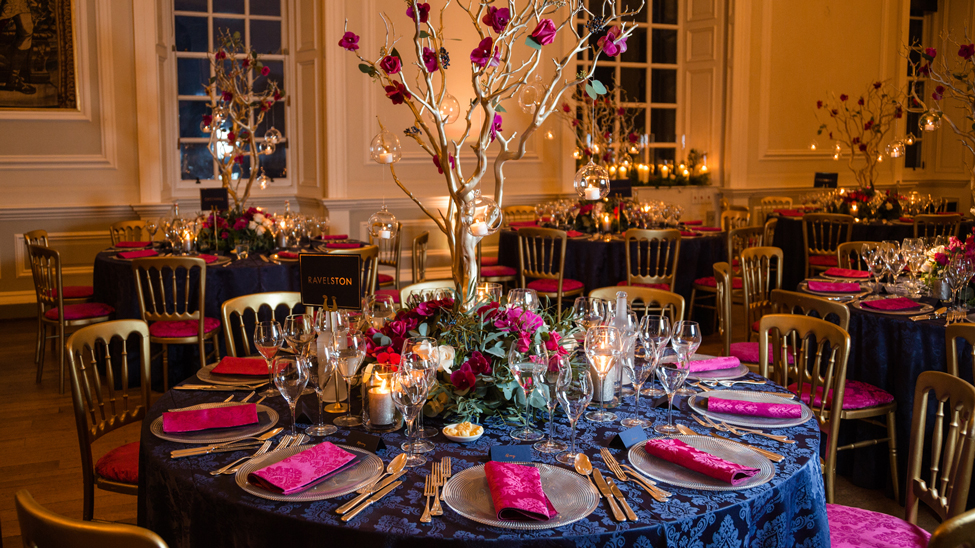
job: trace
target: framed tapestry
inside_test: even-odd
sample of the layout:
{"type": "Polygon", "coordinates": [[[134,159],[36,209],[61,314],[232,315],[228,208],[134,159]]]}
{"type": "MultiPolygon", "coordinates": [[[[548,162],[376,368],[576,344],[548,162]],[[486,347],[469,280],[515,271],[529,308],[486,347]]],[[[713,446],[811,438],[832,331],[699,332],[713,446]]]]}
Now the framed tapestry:
{"type": "Polygon", "coordinates": [[[75,34],[73,24],[73,0],[0,0],[0,111],[21,110],[78,110],[75,34]]]}

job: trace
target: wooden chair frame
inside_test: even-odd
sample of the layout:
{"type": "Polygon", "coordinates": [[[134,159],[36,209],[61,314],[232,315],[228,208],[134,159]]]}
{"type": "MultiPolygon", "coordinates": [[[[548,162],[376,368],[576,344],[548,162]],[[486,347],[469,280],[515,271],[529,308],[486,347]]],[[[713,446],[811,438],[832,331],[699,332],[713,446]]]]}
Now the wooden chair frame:
{"type": "Polygon", "coordinates": [[[129,220],[113,223],[110,227],[110,234],[113,247],[122,241],[143,241],[142,238],[144,232],[148,235],[146,227],[146,221],[142,220],[129,220]]]}
{"type": "Polygon", "coordinates": [[[539,292],[537,295],[556,299],[557,314],[561,316],[562,298],[583,294],[584,288],[580,288],[569,291],[563,291],[564,270],[567,242],[567,232],[560,230],[547,228],[525,227],[518,230],[519,258],[519,282],[521,287],[526,287],[526,278],[555,280],[557,284],[556,292],[539,292]]]}
{"type": "Polygon", "coordinates": [[[657,283],[670,285],[670,292],[674,290],[676,272],[679,258],[681,237],[679,231],[675,229],[652,230],[630,228],[625,233],[625,250],[628,285],[657,283]]]}
{"type": "Polygon", "coordinates": [[[963,218],[961,214],[955,214],[951,215],[945,214],[919,214],[914,217],[913,222],[913,232],[914,238],[942,236],[946,238],[953,236],[957,238],[960,230],[960,225],[963,218]]]}
{"type": "Polygon", "coordinates": [[[635,311],[642,311],[644,315],[652,313],[666,314],[670,317],[672,325],[684,318],[685,302],[683,297],[676,293],[660,289],[636,286],[612,286],[595,289],[589,292],[589,297],[599,298],[615,303],[616,294],[621,291],[626,293],[628,300],[635,311]]]}
{"type": "Polygon", "coordinates": [[[849,215],[821,213],[808,213],[803,216],[802,222],[805,257],[805,271],[807,277],[812,277],[816,272],[828,270],[828,266],[810,264],[810,256],[835,256],[840,243],[849,241],[854,221],[853,217],[849,215]]]}
{"type": "Polygon", "coordinates": [[[842,303],[813,295],[780,289],[772,289],[770,296],[774,313],[779,314],[798,314],[808,316],[815,312],[818,318],[828,321],[837,325],[841,328],[848,331],[851,314],[849,307],[842,303]]]}
{"type": "Polygon", "coordinates": [[[412,260],[411,264],[412,272],[412,278],[411,282],[415,284],[426,280],[426,266],[427,254],[429,243],[430,231],[425,231],[414,238],[412,245],[412,260]]]}
{"type": "Polygon", "coordinates": [[[747,208],[743,210],[735,209],[735,205],[732,208],[722,212],[720,216],[720,221],[719,226],[725,231],[729,231],[738,228],[746,227],[750,224],[751,215],[747,208]]]}
{"type": "Polygon", "coordinates": [[[743,282],[743,299],[748,336],[746,340],[751,342],[752,330],[752,325],[764,315],[772,311],[772,304],[770,298],[771,290],[782,288],[783,252],[780,248],[769,246],[751,247],[741,251],[740,270],[743,282]]]}
{"type": "Polygon", "coordinates": [[[975,509],[974,509],[947,520],[937,527],[928,541],[927,548],[973,548],[972,539],[975,538],[975,509]]]}
{"type": "Polygon", "coordinates": [[[283,292],[267,292],[247,295],[233,298],[226,301],[221,305],[221,319],[227,355],[233,357],[244,357],[258,355],[252,351],[253,333],[248,333],[245,327],[244,316],[249,311],[258,319],[262,310],[269,309],[272,320],[278,307],[287,306],[290,315],[301,302],[301,292],[283,292]],[[236,340],[241,340],[246,347],[238,349],[236,340]]]}
{"type": "Polygon", "coordinates": [[[869,270],[866,264],[863,260],[860,250],[864,244],[876,245],[878,242],[858,241],[842,242],[837,248],[836,253],[839,268],[859,270],[869,270]]]}
{"type": "Polygon", "coordinates": [[[371,233],[369,236],[369,243],[376,246],[378,251],[377,264],[377,287],[392,286],[398,291],[400,287],[400,260],[402,253],[402,224],[397,222],[397,230],[395,236],[390,239],[383,239],[375,238],[371,233]],[[378,266],[386,266],[394,269],[393,282],[378,283],[378,266]]]}
{"type": "Polygon", "coordinates": [[[514,205],[502,207],[503,228],[507,228],[511,222],[515,222],[532,221],[536,219],[535,207],[532,205],[514,205]]]}

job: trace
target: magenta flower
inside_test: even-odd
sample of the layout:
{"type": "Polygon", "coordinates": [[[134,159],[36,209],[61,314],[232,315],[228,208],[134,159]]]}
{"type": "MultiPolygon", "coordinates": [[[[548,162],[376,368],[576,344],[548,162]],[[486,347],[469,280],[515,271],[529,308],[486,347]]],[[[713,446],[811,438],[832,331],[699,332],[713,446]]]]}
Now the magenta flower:
{"type": "Polygon", "coordinates": [[[864,99],[862,96],[858,101],[858,105],[863,106],[865,103],[864,99]]]}
{"type": "Polygon", "coordinates": [[[340,46],[349,51],[354,51],[359,49],[358,42],[360,37],[353,33],[354,32],[347,31],[340,40],[339,43],[340,46]]]}
{"type": "Polygon", "coordinates": [[[426,70],[429,74],[435,72],[439,69],[439,62],[437,53],[430,48],[424,47],[422,55],[422,59],[426,70]]]}
{"type": "Polygon", "coordinates": [[[227,231],[223,231],[220,236],[221,239],[227,239],[229,238],[229,234],[227,231]]]}
{"type": "Polygon", "coordinates": [[[249,68],[251,62],[249,58],[246,58],[242,60],[242,67],[246,69],[249,68]]]}
{"type": "Polygon", "coordinates": [[[222,60],[226,59],[227,55],[225,51],[221,50],[215,54],[215,59],[218,60],[222,60]]]}
{"type": "Polygon", "coordinates": [[[233,227],[234,230],[242,230],[247,228],[248,224],[248,220],[240,216],[235,223],[233,227]]]}
{"type": "Polygon", "coordinates": [[[529,351],[530,345],[530,340],[529,336],[527,332],[519,332],[514,343],[517,351],[521,353],[525,353],[529,351]]]}
{"type": "Polygon", "coordinates": [[[388,75],[393,75],[399,73],[402,67],[401,62],[399,58],[395,56],[388,55],[382,59],[380,63],[380,66],[384,72],[388,75]]]}
{"type": "Polygon", "coordinates": [[[473,387],[476,382],[476,378],[469,364],[465,362],[461,367],[451,373],[450,380],[454,387],[459,390],[464,390],[473,387]]]}
{"type": "Polygon", "coordinates": [[[859,151],[865,152],[867,149],[867,145],[862,143],[858,146],[859,151]]]}
{"type": "Polygon", "coordinates": [[[202,118],[203,123],[208,126],[212,124],[212,116],[210,115],[203,115],[202,118]]]}
{"type": "Polygon", "coordinates": [[[394,81],[392,84],[384,87],[387,97],[390,98],[394,105],[401,104],[407,99],[411,99],[412,95],[400,81],[394,81]]]}
{"type": "Polygon", "coordinates": [[[270,69],[268,66],[264,66],[261,68],[261,72],[262,76],[268,76],[270,73],[270,69]]]}
{"type": "MultiPolygon", "coordinates": [[[[443,175],[443,170],[441,166],[440,160],[438,155],[433,155],[433,161],[437,168],[439,173],[443,175]]],[[[450,164],[450,168],[453,169],[455,168],[455,156],[451,154],[448,159],[450,164]]]]}
{"type": "Polygon", "coordinates": [[[494,47],[494,55],[492,56],[493,37],[485,37],[471,53],[470,58],[471,62],[482,68],[486,67],[493,67],[498,66],[500,58],[500,52],[498,48],[494,47]]]}
{"type": "Polygon", "coordinates": [[[942,253],[935,253],[935,260],[939,266],[945,266],[948,262],[948,257],[946,254],[942,253]]]}
{"type": "Polygon", "coordinates": [[[940,86],[937,86],[932,94],[932,98],[937,101],[940,101],[943,97],[943,96],[945,89],[944,87],[939,85],[940,86]]]}
{"type": "Polygon", "coordinates": [[[554,41],[556,34],[556,28],[552,20],[548,19],[542,19],[538,24],[530,36],[534,41],[543,46],[550,44],[554,41]]]}
{"type": "Polygon", "coordinates": [[[228,102],[233,100],[233,93],[230,91],[223,91],[222,94],[222,100],[228,102]]]}
{"type": "Polygon", "coordinates": [[[631,132],[628,136],[628,139],[631,144],[634,144],[638,142],[639,138],[639,136],[635,133],[631,132]]]}
{"type": "Polygon", "coordinates": [[[931,47],[924,49],[924,53],[929,57],[933,59],[937,56],[937,50],[934,48],[929,48],[931,47]]]}
{"type": "Polygon", "coordinates": [[[614,26],[609,29],[606,34],[597,41],[597,45],[609,56],[614,57],[621,54],[627,50],[626,37],[621,37],[622,31],[614,26]]]}
{"type": "Polygon", "coordinates": [[[845,102],[848,98],[848,95],[846,94],[841,94],[839,97],[840,100],[845,102]]]}
{"type": "Polygon", "coordinates": [[[821,109],[823,105],[823,101],[819,100],[818,100],[816,104],[817,105],[817,109],[821,109]]]}
{"type": "Polygon", "coordinates": [[[489,132],[490,136],[490,141],[492,142],[496,139],[497,132],[502,131],[502,115],[495,113],[492,125],[489,132]]]}
{"type": "MultiPolygon", "coordinates": [[[[431,9],[429,3],[418,3],[417,6],[419,13],[419,23],[426,23],[428,20],[430,9],[431,9]]],[[[407,10],[406,15],[412,20],[416,21],[416,17],[413,6],[411,4],[407,10]]]]}
{"type": "Polygon", "coordinates": [[[571,112],[571,108],[569,104],[567,103],[563,103],[562,108],[563,112],[567,113],[571,112]]]}
{"type": "Polygon", "coordinates": [[[867,121],[864,125],[864,130],[867,131],[871,129],[874,125],[874,119],[873,121],[872,119],[867,121]]]}
{"type": "Polygon", "coordinates": [[[975,44],[969,44],[965,45],[961,45],[957,54],[967,60],[971,60],[974,55],[975,57],[975,44]]]}
{"type": "Polygon", "coordinates": [[[510,12],[508,8],[503,8],[489,7],[487,12],[481,20],[486,25],[490,26],[494,31],[496,33],[500,34],[504,29],[510,20],[510,12]]]}
{"type": "Polygon", "coordinates": [[[473,351],[469,357],[465,364],[469,366],[472,372],[476,374],[489,375],[493,371],[489,360],[479,351],[473,351]]]}

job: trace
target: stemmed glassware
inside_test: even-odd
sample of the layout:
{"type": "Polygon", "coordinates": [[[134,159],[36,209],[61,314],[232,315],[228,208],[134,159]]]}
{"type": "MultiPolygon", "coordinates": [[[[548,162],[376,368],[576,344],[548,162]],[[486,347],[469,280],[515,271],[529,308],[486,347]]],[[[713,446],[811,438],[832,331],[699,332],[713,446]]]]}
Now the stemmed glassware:
{"type": "Polygon", "coordinates": [[[319,414],[317,423],[308,427],[304,432],[310,436],[322,437],[330,435],[337,431],[336,426],[324,423],[324,408],[325,388],[335,369],[335,363],[331,358],[330,352],[327,346],[315,358],[307,357],[309,365],[308,382],[313,388],[317,397],[319,414]]]}
{"type": "Polygon", "coordinates": [[[155,240],[155,236],[158,231],[159,227],[158,222],[154,219],[150,219],[146,221],[146,229],[150,236],[150,240],[153,241],[155,240]]]}
{"type": "Polygon", "coordinates": [[[918,276],[924,264],[926,257],[924,250],[923,238],[905,238],[901,246],[902,253],[905,257],[911,280],[910,284],[912,297],[916,297],[920,295],[918,284],[918,276]]]}
{"type": "Polygon", "coordinates": [[[291,436],[296,435],[296,415],[295,411],[297,400],[304,390],[308,381],[308,369],[307,358],[297,356],[293,357],[279,357],[274,360],[272,367],[272,374],[273,382],[289,405],[292,418],[291,436]]]}
{"type": "MultiPolygon", "coordinates": [[[[400,363],[403,368],[420,372],[425,376],[428,389],[433,389],[436,384],[436,374],[439,363],[439,357],[438,346],[434,338],[418,336],[406,339],[403,344],[400,363]]],[[[415,440],[411,442],[414,446],[413,451],[422,453],[431,451],[435,448],[433,443],[425,440],[439,434],[439,429],[431,427],[425,427],[423,423],[423,412],[419,416],[415,430],[415,440]]]]}
{"type": "Polygon", "coordinates": [[[529,398],[534,385],[534,369],[539,366],[548,367],[548,353],[543,341],[531,342],[525,347],[516,342],[512,344],[508,354],[509,369],[512,375],[522,389],[525,399],[525,410],[523,428],[514,431],[510,434],[512,438],[525,441],[534,441],[544,439],[544,434],[530,427],[529,416],[531,408],[529,398]]]}
{"type": "Polygon", "coordinates": [[[312,323],[312,316],[303,314],[295,314],[287,316],[284,326],[284,336],[289,345],[296,355],[307,355],[307,348],[309,344],[315,337],[315,333],[312,323]]]}
{"type": "Polygon", "coordinates": [[[347,414],[336,418],[333,422],[337,426],[352,427],[362,425],[361,417],[351,415],[351,396],[353,379],[362,363],[366,352],[366,337],[363,333],[350,331],[343,336],[337,333],[333,333],[332,345],[329,351],[330,355],[335,361],[335,367],[346,383],[348,400],[347,405],[347,414]]]}
{"type": "MultiPolygon", "coordinates": [[[[672,333],[670,319],[667,315],[647,315],[641,320],[640,333],[640,337],[646,341],[652,343],[652,347],[656,354],[655,359],[658,363],[663,351],[663,350],[669,346],[672,333]]],[[[664,395],[663,391],[653,387],[653,377],[651,377],[649,387],[641,391],[642,395],[653,397],[658,397],[664,395]]]]}
{"type": "Polygon", "coordinates": [[[565,369],[571,369],[570,358],[566,355],[561,355],[556,352],[551,355],[546,364],[538,363],[533,370],[533,382],[540,396],[544,399],[549,413],[548,424],[548,439],[536,442],[533,447],[541,453],[558,453],[567,449],[566,444],[554,440],[554,412],[558,402],[557,389],[559,379],[565,369]]]}
{"type": "MultiPolygon", "coordinates": [[[[320,308],[314,318],[314,328],[319,337],[318,350],[319,354],[330,352],[333,339],[337,336],[342,340],[346,337],[351,328],[350,318],[347,310],[329,311],[320,308]]],[[[338,380],[336,378],[333,386],[335,399],[333,403],[325,406],[324,410],[329,413],[340,413],[346,411],[346,406],[340,401],[339,386],[338,380]]],[[[332,376],[336,376],[334,360],[332,366],[333,371],[332,376]]],[[[330,379],[322,379],[323,387],[330,379]]],[[[333,359],[330,353],[328,359],[333,359]]]]}
{"type": "Polygon", "coordinates": [[[268,380],[269,386],[259,394],[264,397],[272,397],[278,395],[279,392],[274,388],[274,382],[272,366],[272,361],[280,348],[284,341],[284,336],[280,325],[277,321],[272,320],[258,322],[255,328],[253,342],[256,348],[267,363],[269,376],[268,380]]]}
{"type": "Polygon", "coordinates": [[[656,425],[654,429],[657,433],[670,435],[679,433],[678,429],[673,425],[673,401],[677,391],[683,383],[689,372],[689,362],[688,347],[683,345],[676,345],[671,349],[665,349],[658,363],[655,371],[668,397],[668,421],[666,425],[662,424],[656,425]]]}
{"type": "Polygon", "coordinates": [[[594,422],[606,422],[615,421],[618,417],[614,413],[607,411],[608,401],[606,397],[605,383],[608,375],[612,370],[622,351],[622,337],[620,331],[612,326],[601,325],[592,327],[587,331],[584,344],[586,356],[599,377],[599,392],[603,401],[601,409],[586,413],[587,420],[594,422]]]}
{"type": "Polygon", "coordinates": [[[643,338],[642,331],[640,336],[635,337],[633,342],[634,350],[632,359],[626,358],[631,365],[635,399],[634,408],[634,417],[629,417],[622,420],[621,425],[628,427],[649,427],[652,423],[648,420],[639,418],[639,404],[642,386],[654,372],[657,366],[658,354],[653,339],[643,338]]]}
{"type": "Polygon", "coordinates": [[[477,302],[500,302],[503,292],[503,288],[500,283],[492,282],[485,282],[477,285],[476,292],[476,298],[477,302]]]}
{"type": "Polygon", "coordinates": [[[507,304],[509,308],[519,308],[534,312],[538,311],[541,307],[541,303],[535,289],[519,288],[509,290],[507,297],[507,304]]]}
{"type": "Polygon", "coordinates": [[[958,303],[957,309],[965,309],[958,302],[958,294],[961,289],[965,287],[970,280],[975,269],[973,266],[971,259],[967,258],[963,252],[959,251],[952,256],[945,270],[949,274],[947,278],[950,284],[951,294],[951,302],[954,309],[958,303]]]}
{"type": "Polygon", "coordinates": [[[570,426],[570,449],[557,455],[556,460],[561,463],[572,466],[577,455],[575,442],[576,436],[576,424],[593,397],[593,383],[588,367],[582,366],[580,367],[565,367],[560,373],[556,387],[556,392],[559,402],[568,418],[570,426]]]}
{"type": "MultiPolygon", "coordinates": [[[[678,322],[673,331],[671,342],[675,349],[682,347],[687,348],[687,357],[688,361],[692,358],[702,341],[702,335],[699,325],[693,321],[682,320],[678,322]]],[[[696,391],[684,388],[677,389],[677,395],[687,396],[694,395],[696,391]]]]}
{"type": "Polygon", "coordinates": [[[391,295],[373,295],[368,297],[367,296],[364,312],[372,327],[378,330],[383,328],[388,321],[392,320],[395,315],[395,308],[391,295]]]}
{"type": "Polygon", "coordinates": [[[573,305],[572,318],[573,322],[578,326],[587,331],[591,327],[601,324],[607,316],[609,303],[605,300],[600,298],[581,296],[576,298],[573,305]]]}
{"type": "Polygon", "coordinates": [[[417,417],[421,412],[426,400],[428,389],[426,381],[426,375],[419,371],[402,368],[393,375],[391,381],[391,396],[394,404],[400,411],[406,421],[408,442],[404,444],[407,454],[406,467],[414,467],[423,465],[427,462],[426,456],[415,454],[413,441],[414,435],[414,425],[417,417]]]}

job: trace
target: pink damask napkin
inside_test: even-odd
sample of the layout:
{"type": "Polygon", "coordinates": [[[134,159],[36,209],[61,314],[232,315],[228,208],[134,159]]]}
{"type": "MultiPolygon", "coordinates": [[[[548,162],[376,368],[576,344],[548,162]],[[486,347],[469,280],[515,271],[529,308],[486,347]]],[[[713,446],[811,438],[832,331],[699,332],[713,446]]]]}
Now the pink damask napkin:
{"type": "Polygon", "coordinates": [[[132,259],[146,257],[157,256],[158,252],[154,250],[150,249],[146,249],[146,250],[123,252],[118,253],[117,256],[124,259],[132,259]]]}
{"type": "Polygon", "coordinates": [[[268,375],[268,366],[266,361],[261,358],[242,358],[226,356],[220,362],[212,371],[211,373],[233,375],[245,375],[264,376],[268,375]]]}
{"type": "Polygon", "coordinates": [[[913,218],[904,216],[903,216],[899,218],[900,223],[901,222],[910,223],[913,223],[913,218]]]}
{"type": "Polygon", "coordinates": [[[919,309],[921,305],[915,301],[904,297],[896,297],[898,298],[880,299],[861,302],[861,306],[872,309],[888,311],[895,311],[915,309],[919,309]]]}
{"type": "Polygon", "coordinates": [[[645,443],[645,449],[649,454],[728,483],[732,485],[737,485],[756,475],[760,470],[744,466],[725,460],[690,446],[679,440],[671,438],[658,438],[649,440],[645,443]]]}
{"type": "Polygon", "coordinates": [[[323,442],[264,468],[254,471],[248,475],[248,481],[270,491],[287,495],[296,493],[306,490],[351,466],[360,459],[355,455],[329,442],[323,442]]]}
{"type": "Polygon", "coordinates": [[[777,209],[773,211],[780,215],[790,217],[801,217],[805,214],[799,210],[791,209],[777,209]]]}
{"type": "Polygon", "coordinates": [[[167,412],[163,412],[163,431],[169,433],[188,432],[216,428],[225,428],[241,426],[258,422],[256,404],[241,404],[203,409],[167,412]]]}
{"type": "Polygon", "coordinates": [[[695,232],[691,231],[681,231],[680,233],[682,237],[692,237],[697,235],[695,232]]]}
{"type": "MultiPolygon", "coordinates": [[[[286,251],[282,251],[277,253],[279,258],[290,259],[299,259],[299,254],[297,253],[286,251]]],[[[339,244],[328,244],[328,246],[337,245],[339,244]]]]}
{"type": "Polygon", "coordinates": [[[122,241],[115,244],[115,247],[120,248],[134,248],[147,247],[152,245],[152,241],[122,241]]]}
{"type": "Polygon", "coordinates": [[[832,267],[823,272],[824,275],[829,276],[847,278],[859,278],[866,279],[870,277],[870,272],[865,271],[832,267]]]}
{"type": "Polygon", "coordinates": [[[219,257],[215,255],[203,254],[199,254],[198,257],[204,260],[206,264],[211,264],[215,262],[219,259],[219,257]]]}
{"type": "Polygon", "coordinates": [[[348,239],[348,234],[337,234],[329,235],[323,235],[319,236],[319,239],[326,240],[339,240],[348,239]]]}
{"type": "Polygon", "coordinates": [[[523,521],[543,521],[555,517],[558,513],[545,494],[543,490],[538,469],[534,467],[510,463],[502,463],[490,461],[485,466],[485,473],[493,502],[499,520],[523,521]]]}
{"type": "Polygon", "coordinates": [[[859,292],[861,289],[859,283],[851,282],[827,282],[811,280],[807,282],[808,289],[812,291],[844,293],[852,293],[859,292]]]}
{"type": "Polygon", "coordinates": [[[584,234],[584,233],[577,231],[573,230],[569,230],[568,232],[567,230],[567,237],[573,238],[577,237],[585,235],[584,234]]]}
{"type": "Polygon", "coordinates": [[[690,361],[690,372],[697,372],[717,370],[728,369],[734,368],[740,366],[740,359],[731,355],[726,357],[718,357],[701,360],[690,361]]]}
{"type": "Polygon", "coordinates": [[[701,220],[688,220],[690,221],[685,221],[682,223],[686,226],[699,226],[703,225],[703,221],[701,220]]]}
{"type": "Polygon", "coordinates": [[[362,247],[363,243],[330,243],[325,245],[326,248],[333,249],[353,249],[362,247]]]}
{"type": "Polygon", "coordinates": [[[800,418],[802,412],[800,404],[755,402],[720,398],[712,396],[708,400],[708,411],[741,415],[777,418],[800,418]]]}

